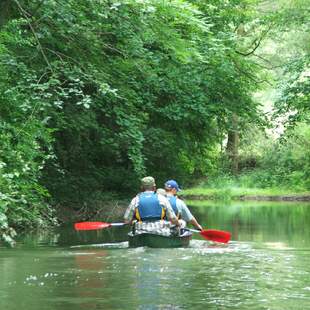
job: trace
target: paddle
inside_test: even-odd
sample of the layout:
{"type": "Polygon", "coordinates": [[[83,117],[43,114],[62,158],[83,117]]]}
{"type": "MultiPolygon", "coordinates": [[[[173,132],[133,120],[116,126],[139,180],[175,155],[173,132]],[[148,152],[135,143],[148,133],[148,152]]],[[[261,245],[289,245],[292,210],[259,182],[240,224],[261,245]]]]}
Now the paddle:
{"type": "Polygon", "coordinates": [[[229,232],[219,230],[211,229],[205,230],[201,230],[201,231],[193,229],[189,229],[189,231],[193,232],[198,233],[204,238],[211,241],[222,243],[228,243],[230,239],[231,235],[231,233],[229,232]]]}
{"type": "Polygon", "coordinates": [[[114,226],[123,226],[127,224],[125,223],[115,223],[97,222],[81,222],[79,223],[75,223],[74,226],[75,230],[95,230],[107,228],[114,226]]]}
{"type": "MultiPolygon", "coordinates": [[[[230,239],[231,235],[230,232],[223,231],[211,229],[201,231],[193,229],[189,229],[189,231],[196,233],[198,233],[204,238],[208,240],[223,243],[227,243],[230,239]]],[[[76,230],[95,230],[108,228],[114,226],[123,226],[127,224],[125,223],[116,223],[96,222],[81,222],[79,223],[75,223],[74,226],[76,230]]]]}

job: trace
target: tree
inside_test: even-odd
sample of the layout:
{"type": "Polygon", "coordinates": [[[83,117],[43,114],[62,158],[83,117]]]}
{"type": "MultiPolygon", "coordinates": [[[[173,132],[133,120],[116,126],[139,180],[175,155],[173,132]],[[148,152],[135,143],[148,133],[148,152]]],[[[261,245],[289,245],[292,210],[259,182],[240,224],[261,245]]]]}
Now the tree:
{"type": "Polygon", "coordinates": [[[27,214],[31,223],[45,220],[47,202],[55,202],[78,207],[85,202],[91,203],[106,191],[126,192],[134,190],[139,178],[148,172],[161,180],[173,177],[185,182],[194,176],[195,178],[217,168],[213,162],[218,156],[218,150],[224,136],[232,127],[232,115],[238,116],[238,129],[242,129],[248,122],[260,122],[261,118],[257,103],[252,99],[252,92],[260,83],[259,71],[251,58],[244,55],[249,38],[236,36],[236,28],[241,24],[254,23],[252,1],[213,2],[176,0],[168,1],[135,1],[48,0],[44,1],[18,0],[2,3],[7,8],[0,30],[1,91],[4,95],[0,102],[2,121],[0,158],[4,171],[0,179],[1,188],[7,197],[3,211],[14,225],[20,225],[27,214]],[[13,200],[19,208],[11,208],[9,201],[13,200]]]}

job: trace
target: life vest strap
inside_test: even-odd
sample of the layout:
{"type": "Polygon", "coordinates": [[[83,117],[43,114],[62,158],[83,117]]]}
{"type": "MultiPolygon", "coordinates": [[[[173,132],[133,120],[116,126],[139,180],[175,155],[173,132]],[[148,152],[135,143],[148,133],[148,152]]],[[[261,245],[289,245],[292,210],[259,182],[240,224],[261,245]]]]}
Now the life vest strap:
{"type": "Polygon", "coordinates": [[[155,218],[142,218],[141,220],[144,222],[154,222],[162,220],[162,219],[157,217],[155,218]]]}

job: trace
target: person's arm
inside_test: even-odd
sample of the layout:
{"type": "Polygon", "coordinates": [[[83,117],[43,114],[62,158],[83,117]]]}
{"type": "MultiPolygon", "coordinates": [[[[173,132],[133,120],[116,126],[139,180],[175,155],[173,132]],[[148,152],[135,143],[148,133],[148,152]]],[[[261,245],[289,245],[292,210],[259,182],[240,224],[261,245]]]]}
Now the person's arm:
{"type": "Polygon", "coordinates": [[[202,227],[197,221],[188,208],[184,202],[183,200],[177,199],[177,204],[178,208],[181,212],[181,218],[187,222],[191,223],[194,226],[198,229],[200,230],[204,229],[202,227]]]}
{"type": "Polygon", "coordinates": [[[198,229],[201,230],[203,230],[202,226],[199,224],[195,218],[194,216],[193,219],[189,222],[198,229]]]}
{"type": "Polygon", "coordinates": [[[124,215],[124,223],[128,224],[132,224],[132,223],[134,220],[134,215],[135,209],[138,203],[138,198],[136,197],[134,198],[133,198],[131,202],[127,208],[124,215]]]}
{"type": "Polygon", "coordinates": [[[132,225],[133,221],[133,220],[134,219],[130,220],[125,219],[124,222],[126,224],[132,225]]]}
{"type": "Polygon", "coordinates": [[[171,223],[177,226],[181,226],[180,222],[178,221],[177,217],[174,217],[170,218],[171,223]]]}

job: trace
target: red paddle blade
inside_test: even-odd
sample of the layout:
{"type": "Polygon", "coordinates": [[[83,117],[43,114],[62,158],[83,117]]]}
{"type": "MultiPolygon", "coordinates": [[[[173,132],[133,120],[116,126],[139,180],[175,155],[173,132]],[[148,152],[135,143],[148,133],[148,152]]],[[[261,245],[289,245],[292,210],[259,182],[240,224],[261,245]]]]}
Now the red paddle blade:
{"type": "Polygon", "coordinates": [[[75,230],[95,230],[107,228],[111,226],[111,223],[99,222],[82,222],[80,223],[75,223],[74,226],[75,230]]]}
{"type": "Polygon", "coordinates": [[[208,240],[209,240],[222,243],[226,243],[230,240],[231,236],[231,233],[229,232],[217,230],[210,229],[208,230],[202,230],[200,233],[201,236],[208,240]]]}

